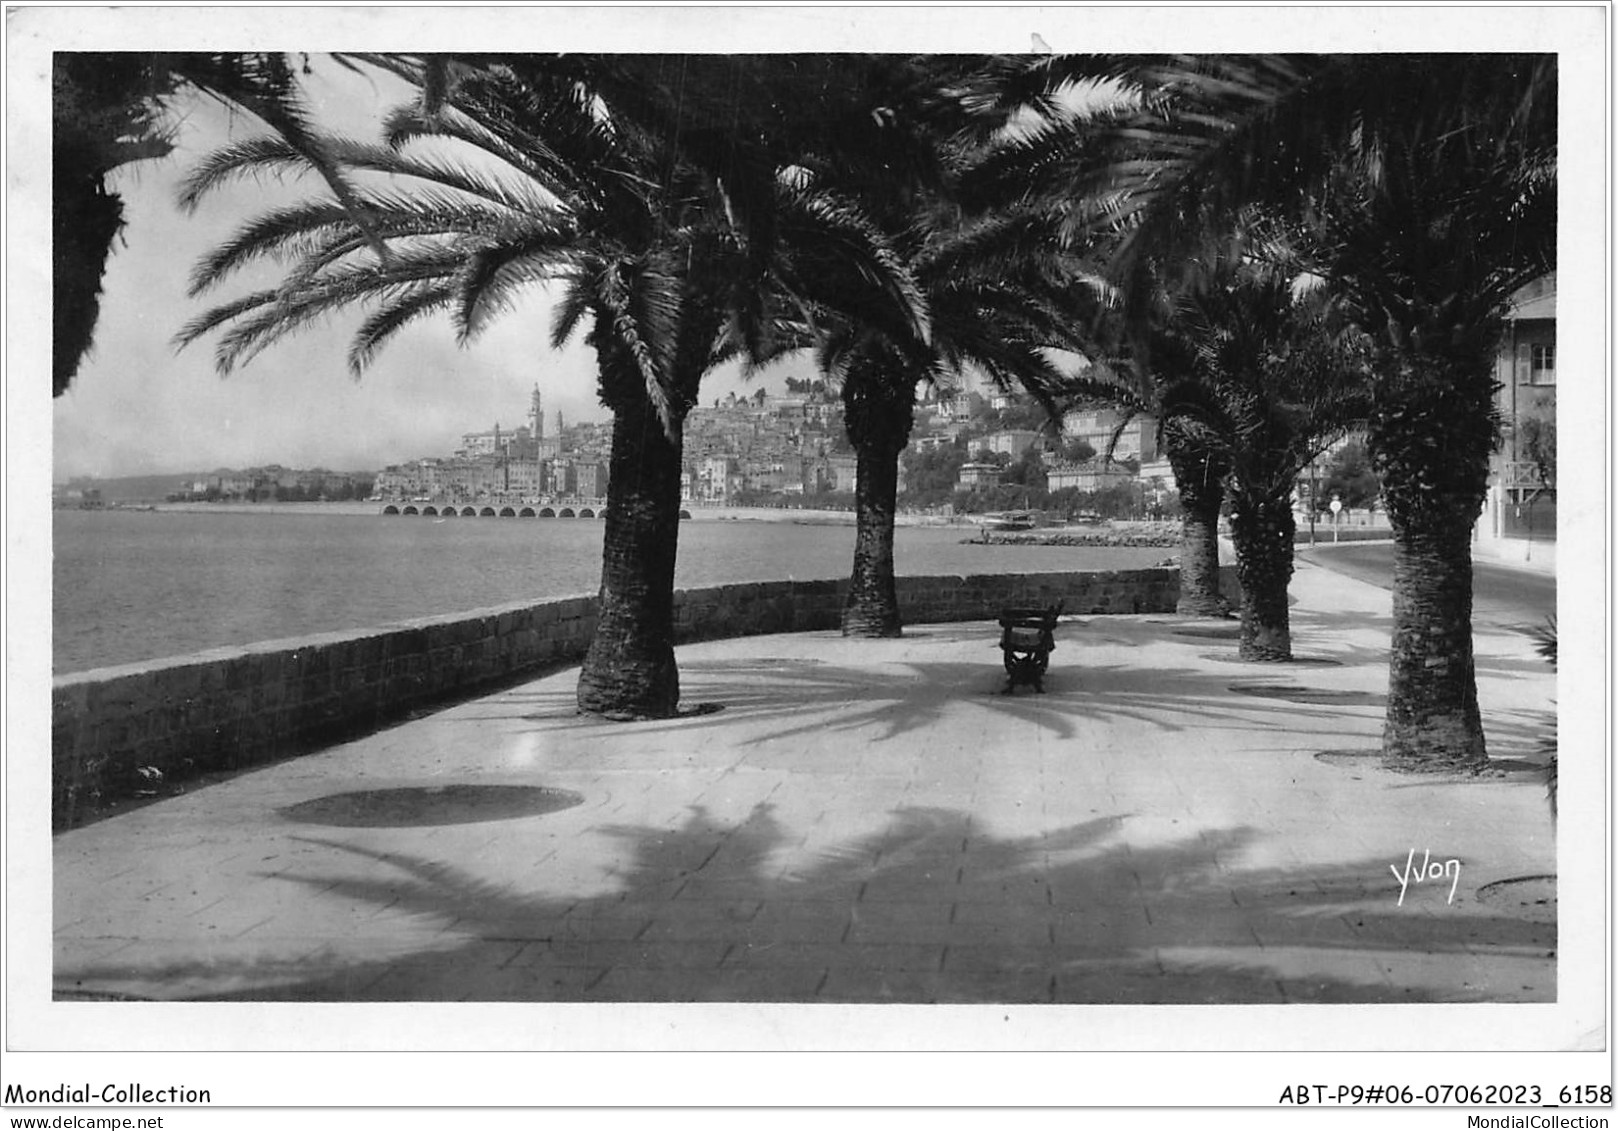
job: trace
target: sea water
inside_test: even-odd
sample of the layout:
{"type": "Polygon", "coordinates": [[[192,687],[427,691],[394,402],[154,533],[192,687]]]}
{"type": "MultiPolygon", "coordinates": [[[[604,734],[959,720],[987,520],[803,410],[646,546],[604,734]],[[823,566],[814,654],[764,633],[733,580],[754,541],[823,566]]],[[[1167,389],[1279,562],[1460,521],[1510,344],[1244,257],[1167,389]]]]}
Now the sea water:
{"type": "MultiPolygon", "coordinates": [[[[60,673],[323,632],[380,626],[416,618],[597,592],[604,525],[600,520],[400,517],[349,513],[61,510],[53,514],[52,669],[60,673]]],[[[853,525],[699,519],[681,523],[675,584],[682,588],[755,581],[847,578],[855,542],[853,525]]],[[[894,545],[899,575],[986,573],[1139,568],[1161,562],[1171,551],[1160,548],[1082,548],[970,544],[975,528],[899,526],[894,545]]]]}

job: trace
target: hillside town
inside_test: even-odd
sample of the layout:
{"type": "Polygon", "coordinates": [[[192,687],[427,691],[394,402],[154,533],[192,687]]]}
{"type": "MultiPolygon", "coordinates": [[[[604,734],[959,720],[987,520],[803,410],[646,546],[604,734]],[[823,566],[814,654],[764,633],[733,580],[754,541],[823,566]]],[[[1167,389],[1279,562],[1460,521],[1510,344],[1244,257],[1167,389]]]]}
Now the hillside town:
{"type": "Polygon", "coordinates": [[[511,429],[495,423],[490,430],[462,434],[460,446],[447,456],[422,458],[386,467],[377,474],[372,498],[383,503],[428,500],[465,504],[481,502],[537,502],[546,499],[604,499],[611,433],[610,425],[591,422],[568,425],[558,412],[554,434],[547,436],[541,391],[533,388],[526,424],[511,429]]]}
{"type": "MultiPolygon", "coordinates": [[[[1122,488],[1145,507],[1162,506],[1172,493],[1172,476],[1156,445],[1154,421],[1140,417],[1119,430],[1119,417],[1109,409],[1068,412],[1057,435],[1031,398],[1005,393],[945,389],[925,391],[900,469],[900,504],[941,514],[1003,494],[1042,504],[1049,493],[1102,494],[1122,488]]],[[[694,506],[853,506],[858,461],[847,438],[840,399],[823,381],[788,379],[784,393],[761,388],[750,396],[732,393],[690,411],[685,428],[681,502],[694,506]]],[[[566,424],[558,414],[554,431],[547,434],[542,393],[534,388],[525,424],[465,434],[454,453],[390,466],[377,473],[372,499],[382,502],[523,503],[602,500],[605,495],[611,429],[598,423],[566,424]]]]}

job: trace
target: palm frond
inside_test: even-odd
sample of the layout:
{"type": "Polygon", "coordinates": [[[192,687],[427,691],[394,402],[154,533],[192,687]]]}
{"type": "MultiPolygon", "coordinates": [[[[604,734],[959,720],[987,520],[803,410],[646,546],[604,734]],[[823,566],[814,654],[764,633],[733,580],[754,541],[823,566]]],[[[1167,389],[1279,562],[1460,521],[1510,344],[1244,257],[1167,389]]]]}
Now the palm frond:
{"type": "Polygon", "coordinates": [[[569,277],[569,285],[563,289],[561,299],[553,309],[549,340],[552,349],[561,349],[572,337],[592,310],[591,303],[593,295],[584,278],[577,272],[569,277]]]}
{"type": "Polygon", "coordinates": [[[640,263],[620,262],[606,265],[597,278],[597,309],[604,312],[617,343],[626,350],[635,363],[643,383],[645,395],[669,436],[677,436],[679,424],[674,415],[672,392],[675,384],[670,363],[679,313],[679,300],[672,279],[640,263]]]}
{"type": "Polygon", "coordinates": [[[469,112],[453,106],[442,107],[437,113],[428,114],[419,105],[394,108],[384,123],[384,141],[393,150],[403,150],[413,141],[426,139],[454,141],[492,156],[538,187],[549,197],[557,201],[575,198],[581,190],[577,173],[570,165],[546,146],[543,139],[525,131],[506,130],[507,137],[470,116],[469,112]]]}
{"type": "Polygon", "coordinates": [[[342,205],[330,202],[313,202],[270,212],[250,222],[204,256],[192,269],[187,293],[194,297],[217,285],[230,275],[253,261],[263,258],[284,259],[306,255],[332,238],[356,230],[348,212],[342,205]]]}
{"type": "Polygon", "coordinates": [[[463,344],[481,333],[490,320],[511,310],[515,292],[526,286],[547,283],[580,264],[582,258],[578,251],[577,231],[572,225],[530,222],[489,233],[476,248],[470,249],[458,278],[460,297],[456,307],[456,325],[463,344]]]}
{"type": "Polygon", "coordinates": [[[174,337],[173,343],[177,349],[182,349],[214,330],[240,317],[244,314],[275,302],[280,294],[279,289],[257,291],[212,308],[188,320],[174,337]]]}
{"type": "Polygon", "coordinates": [[[348,209],[380,257],[385,252],[369,229],[357,203],[358,190],[340,161],[329,149],[327,138],[318,131],[300,93],[285,56],[274,53],[247,53],[235,54],[183,53],[166,57],[178,78],[230,107],[244,109],[268,125],[290,150],[301,156],[303,164],[320,176],[339,202],[348,209]]]}
{"type": "Polygon", "coordinates": [[[294,276],[295,284],[258,292],[210,310],[187,323],[176,339],[182,347],[227,324],[231,328],[221,337],[215,352],[216,369],[226,374],[287,335],[356,303],[386,300],[408,292],[417,284],[453,278],[463,258],[453,249],[434,247],[398,249],[386,265],[342,265],[308,278],[294,276]]]}
{"type": "Polygon", "coordinates": [[[854,205],[826,193],[784,192],[780,227],[789,237],[802,241],[813,241],[817,255],[833,262],[826,264],[843,277],[844,284],[866,291],[879,298],[902,320],[917,339],[924,342],[930,338],[931,324],[926,296],[907,262],[895,251],[887,237],[854,205]]]}
{"type": "Polygon", "coordinates": [[[279,137],[264,136],[242,140],[213,151],[192,169],[182,183],[178,199],[179,205],[187,212],[194,212],[208,194],[234,181],[257,174],[287,175],[312,171],[312,167],[306,154],[279,137]]]}
{"type": "Polygon", "coordinates": [[[451,308],[456,299],[457,289],[453,279],[421,281],[407,286],[402,293],[387,301],[360,325],[349,347],[347,359],[351,374],[357,379],[373,361],[384,345],[409,324],[420,318],[451,308]]]}

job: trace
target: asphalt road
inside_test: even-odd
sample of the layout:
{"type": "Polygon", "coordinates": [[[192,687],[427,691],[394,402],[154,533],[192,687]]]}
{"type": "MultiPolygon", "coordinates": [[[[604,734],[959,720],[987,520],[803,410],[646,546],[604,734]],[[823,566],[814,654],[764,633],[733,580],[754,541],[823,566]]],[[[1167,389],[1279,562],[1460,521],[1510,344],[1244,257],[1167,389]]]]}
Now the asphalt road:
{"type": "MultiPolygon", "coordinates": [[[[1541,625],[1556,613],[1556,578],[1551,575],[1474,560],[1474,623],[1506,627],[1529,627],[1541,625]]],[[[1358,545],[1343,545],[1309,551],[1307,547],[1299,546],[1298,557],[1385,589],[1391,588],[1393,549],[1389,542],[1358,545]]]]}

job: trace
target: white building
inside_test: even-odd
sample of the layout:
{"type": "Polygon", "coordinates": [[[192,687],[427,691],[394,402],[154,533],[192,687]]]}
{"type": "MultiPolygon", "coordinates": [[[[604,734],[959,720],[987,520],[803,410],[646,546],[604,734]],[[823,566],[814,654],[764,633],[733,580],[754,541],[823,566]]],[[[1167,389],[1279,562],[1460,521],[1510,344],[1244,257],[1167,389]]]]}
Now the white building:
{"type": "Polygon", "coordinates": [[[1040,439],[1040,432],[1029,430],[1003,430],[989,434],[977,443],[993,452],[1010,456],[1014,460],[1019,459],[1028,448],[1037,445],[1040,439]]]}
{"type": "Polygon", "coordinates": [[[1053,491],[1072,488],[1088,492],[1103,490],[1119,483],[1132,481],[1135,477],[1125,469],[1115,464],[1094,460],[1079,464],[1059,464],[1050,468],[1047,474],[1047,489],[1053,491]]]}
{"type": "Polygon", "coordinates": [[[697,466],[694,488],[696,500],[707,502],[724,502],[729,498],[731,481],[736,471],[736,461],[728,456],[709,456],[702,459],[697,466]]]}
{"type": "Polygon", "coordinates": [[[961,465],[958,474],[957,486],[961,489],[997,485],[1001,482],[1002,469],[998,464],[978,462],[968,462],[961,465]]]}
{"type": "MultiPolygon", "coordinates": [[[[1103,408],[1069,411],[1063,418],[1063,434],[1070,438],[1083,440],[1098,453],[1105,454],[1122,417],[1116,410],[1103,408]]],[[[1159,454],[1156,439],[1156,420],[1150,417],[1136,416],[1127,424],[1119,435],[1112,454],[1115,460],[1134,459],[1144,461],[1154,460],[1159,454]]]]}

